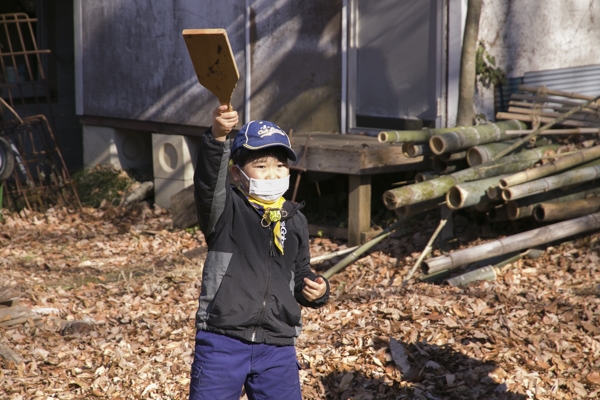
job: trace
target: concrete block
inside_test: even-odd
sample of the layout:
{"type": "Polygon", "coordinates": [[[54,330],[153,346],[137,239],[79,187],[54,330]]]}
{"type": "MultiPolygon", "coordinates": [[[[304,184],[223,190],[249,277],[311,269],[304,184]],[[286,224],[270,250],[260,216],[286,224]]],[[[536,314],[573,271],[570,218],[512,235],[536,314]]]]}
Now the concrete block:
{"type": "Polygon", "coordinates": [[[152,136],[153,158],[153,169],[155,178],[186,180],[193,179],[194,170],[196,162],[195,158],[196,150],[200,143],[200,138],[177,135],[173,135],[153,133],[152,136]]]}
{"type": "Polygon", "coordinates": [[[125,170],[134,170],[138,172],[150,174],[152,171],[152,158],[151,137],[149,133],[132,130],[118,129],[100,126],[83,125],[83,155],[84,167],[91,168],[97,165],[103,165],[110,164],[118,168],[125,170]]]}
{"type": "Polygon", "coordinates": [[[155,196],[154,200],[156,204],[165,209],[170,209],[171,205],[171,197],[186,188],[193,184],[193,179],[185,179],[185,180],[154,177],[154,190],[155,196]]]}

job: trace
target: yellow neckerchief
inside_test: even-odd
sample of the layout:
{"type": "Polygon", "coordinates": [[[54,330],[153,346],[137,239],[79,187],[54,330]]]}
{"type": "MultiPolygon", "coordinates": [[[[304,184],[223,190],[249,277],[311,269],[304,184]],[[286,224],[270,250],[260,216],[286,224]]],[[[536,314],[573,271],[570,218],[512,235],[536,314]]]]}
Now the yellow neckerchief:
{"type": "Polygon", "coordinates": [[[274,243],[281,253],[284,254],[284,239],[281,233],[281,219],[286,216],[287,212],[282,209],[285,199],[282,197],[272,202],[264,202],[249,195],[244,191],[248,200],[262,216],[261,222],[261,226],[266,227],[274,223],[273,229],[274,243]]]}

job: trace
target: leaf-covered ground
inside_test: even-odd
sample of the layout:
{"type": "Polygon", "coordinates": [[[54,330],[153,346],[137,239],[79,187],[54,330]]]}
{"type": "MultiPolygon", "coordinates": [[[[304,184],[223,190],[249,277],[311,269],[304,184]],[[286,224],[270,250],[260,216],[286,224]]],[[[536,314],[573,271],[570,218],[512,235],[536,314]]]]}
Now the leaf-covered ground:
{"type": "MultiPolygon", "coordinates": [[[[437,225],[436,212],[411,224],[380,243],[373,251],[331,278],[332,298],[328,305],[318,310],[304,309],[304,330],[297,347],[304,398],[309,399],[564,399],[600,397],[600,314],[599,233],[591,233],[547,248],[541,258],[520,260],[504,267],[500,279],[459,288],[413,280],[403,288],[402,281],[419,256],[437,225]]],[[[76,214],[60,209],[19,217],[6,212],[0,226],[0,286],[9,286],[21,294],[19,304],[34,311],[24,322],[10,326],[7,317],[0,321],[0,345],[13,349],[24,361],[19,364],[0,359],[0,399],[187,399],[195,320],[203,256],[187,252],[205,244],[201,234],[171,229],[170,213],[158,208],[141,208],[128,212],[88,209],[76,214]]],[[[506,234],[467,220],[457,220],[455,248],[468,246],[506,234]]],[[[343,248],[344,243],[315,237],[311,243],[313,257],[343,248]]],[[[319,273],[340,261],[340,257],[314,266],[319,273]]]]}

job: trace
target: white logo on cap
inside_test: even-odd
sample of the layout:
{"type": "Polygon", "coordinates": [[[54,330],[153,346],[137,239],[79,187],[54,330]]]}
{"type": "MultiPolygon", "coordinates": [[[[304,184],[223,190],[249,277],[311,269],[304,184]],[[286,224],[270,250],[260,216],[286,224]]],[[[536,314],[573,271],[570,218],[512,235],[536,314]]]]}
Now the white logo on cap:
{"type": "Polygon", "coordinates": [[[257,132],[257,133],[261,138],[269,136],[271,136],[274,134],[279,134],[285,136],[286,136],[285,132],[284,132],[280,129],[276,127],[270,126],[262,126],[257,132]]]}

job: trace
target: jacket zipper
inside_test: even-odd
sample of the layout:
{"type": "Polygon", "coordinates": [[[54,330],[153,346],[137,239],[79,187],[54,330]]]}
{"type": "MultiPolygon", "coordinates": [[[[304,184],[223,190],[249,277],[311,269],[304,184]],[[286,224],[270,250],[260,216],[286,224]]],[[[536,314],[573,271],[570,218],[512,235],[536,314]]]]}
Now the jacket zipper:
{"type": "Polygon", "coordinates": [[[273,255],[273,248],[272,233],[272,229],[269,225],[269,233],[268,237],[269,243],[269,251],[267,259],[267,284],[260,314],[258,321],[254,328],[251,339],[251,342],[255,342],[257,330],[261,325],[266,313],[267,303],[270,291],[271,279],[270,261],[273,255]]]}

